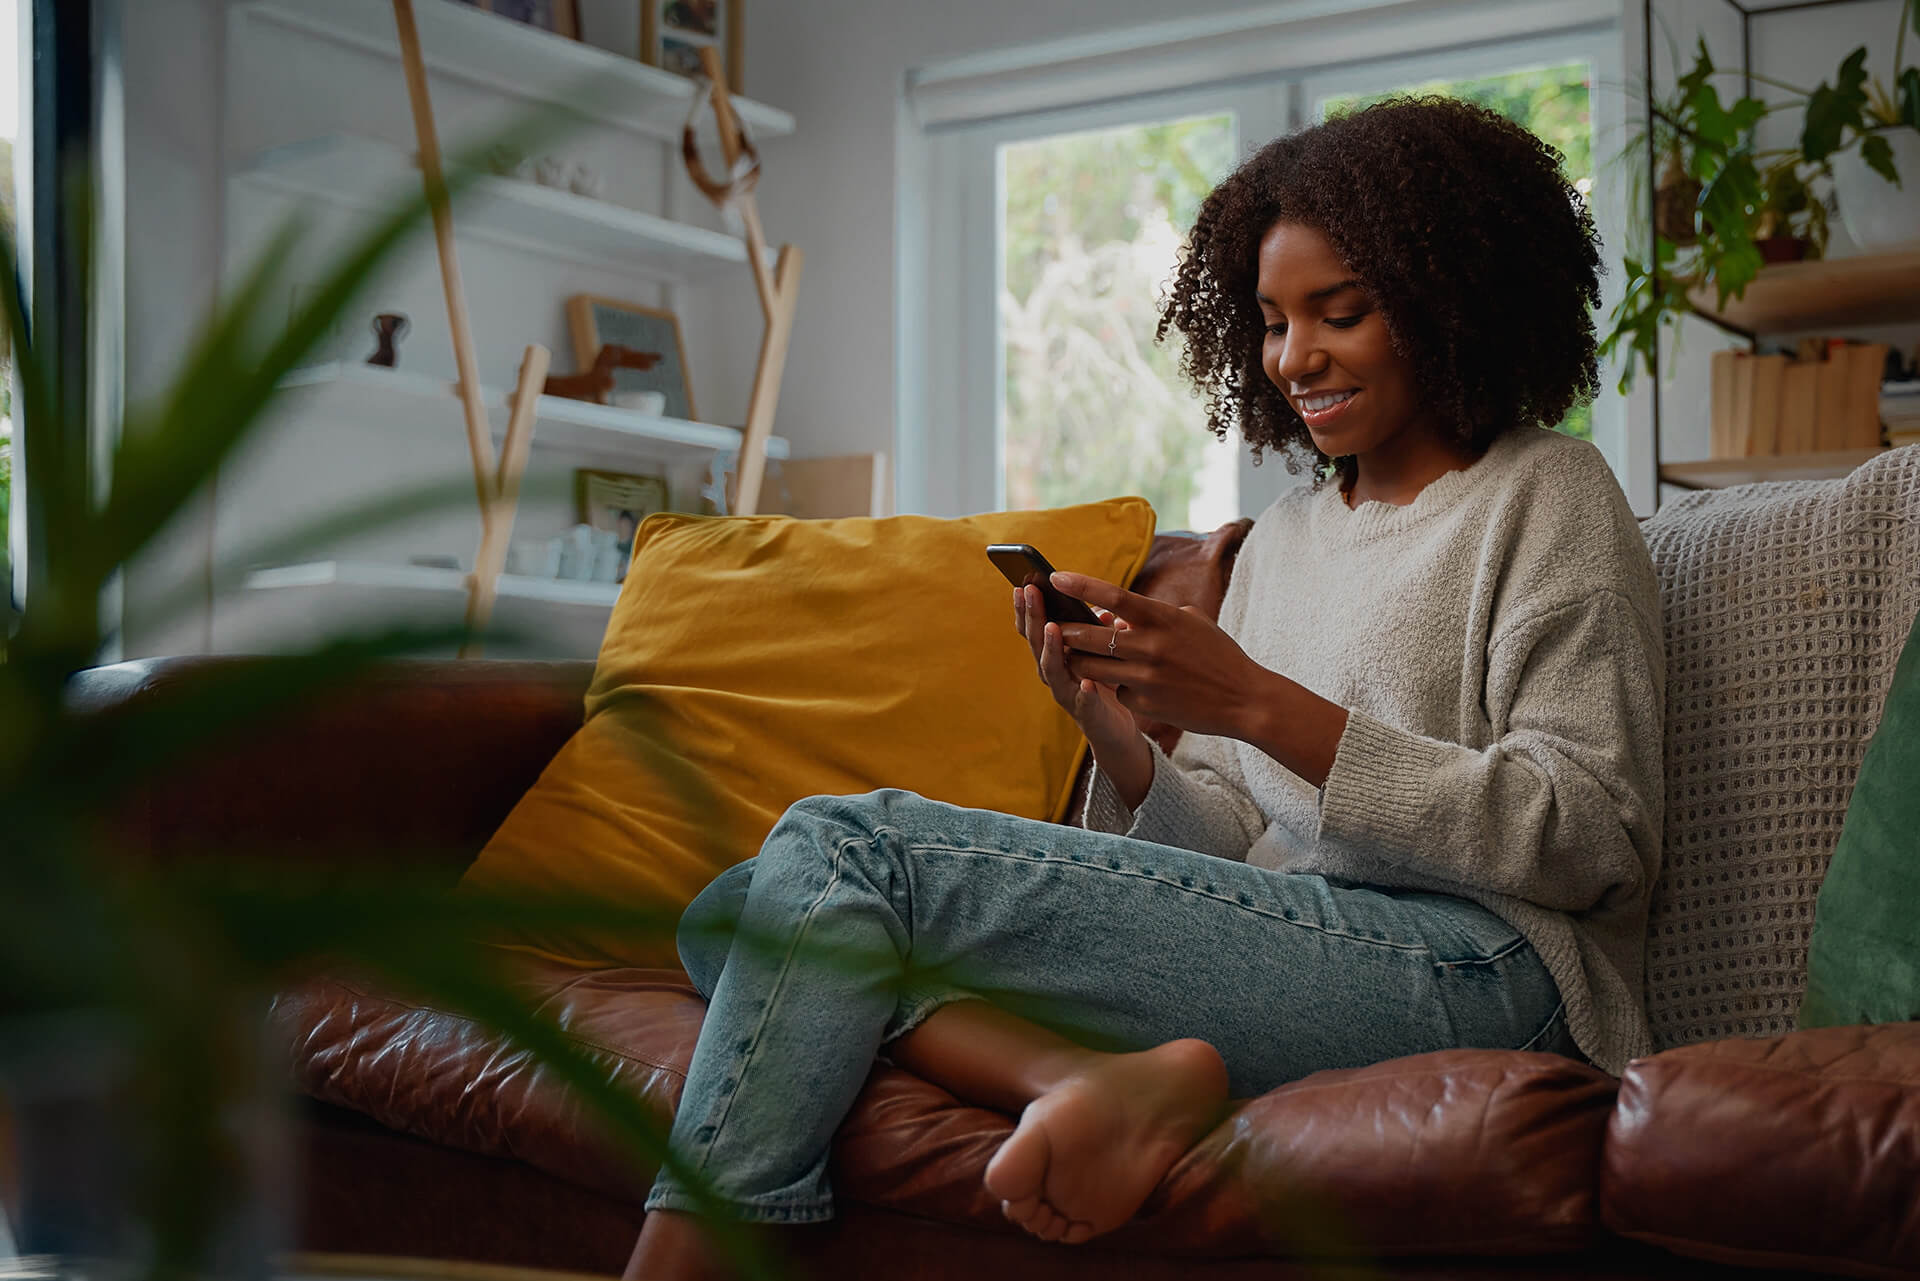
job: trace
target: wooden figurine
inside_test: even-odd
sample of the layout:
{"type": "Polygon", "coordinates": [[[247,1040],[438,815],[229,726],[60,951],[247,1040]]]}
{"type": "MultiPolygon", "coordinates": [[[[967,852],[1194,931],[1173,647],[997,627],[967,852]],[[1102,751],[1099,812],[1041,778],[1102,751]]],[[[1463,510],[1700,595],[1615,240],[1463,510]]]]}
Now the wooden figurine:
{"type": "Polygon", "coordinates": [[[617,344],[603,344],[597,353],[592,367],[588,370],[568,375],[550,375],[545,379],[544,394],[605,404],[614,384],[616,368],[630,368],[644,371],[650,369],[662,359],[661,353],[640,351],[617,344]]]}

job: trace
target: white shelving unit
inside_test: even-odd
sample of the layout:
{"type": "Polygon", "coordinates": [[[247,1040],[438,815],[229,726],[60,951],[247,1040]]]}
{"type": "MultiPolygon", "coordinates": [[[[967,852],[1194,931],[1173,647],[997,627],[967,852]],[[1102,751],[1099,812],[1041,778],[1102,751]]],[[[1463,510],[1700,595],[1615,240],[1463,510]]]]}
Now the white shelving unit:
{"type": "MultiPolygon", "coordinates": [[[[561,106],[597,121],[677,143],[693,100],[692,82],[676,75],[560,36],[519,25],[452,0],[419,0],[415,11],[428,72],[494,90],[510,86],[511,94],[524,100],[561,106]]],[[[397,78],[399,52],[390,0],[245,0],[235,10],[248,19],[276,24],[394,59],[397,78]]],[[[795,120],[786,112],[735,96],[734,109],[754,136],[771,137],[793,133],[795,120]]]]}
{"type": "MultiPolygon", "coordinates": [[[[385,212],[419,195],[421,175],[413,148],[389,136],[349,86],[373,77],[385,98],[404,78],[392,0],[233,0],[228,11],[229,92],[243,80],[254,94],[279,94],[281,81],[260,68],[288,65],[287,94],[270,127],[229,133],[228,183],[250,228],[286,205],[328,207],[351,218],[385,212]],[[271,61],[246,60],[269,49],[271,61]]],[[[464,404],[449,371],[394,370],[344,360],[304,367],[283,379],[274,405],[279,425],[244,480],[219,501],[214,542],[240,551],[259,530],[317,514],[342,476],[350,493],[361,473],[343,474],[342,459],[362,459],[372,485],[428,482],[465,454],[464,404]]],[[[436,93],[446,87],[468,122],[487,116],[488,102],[559,107],[602,129],[598,145],[633,154],[639,172],[672,173],[695,92],[690,79],[451,0],[413,0],[422,58],[436,93]]],[[[500,253],[477,255],[531,281],[548,270],[577,281],[584,275],[673,286],[751,288],[747,248],[736,235],[514,178],[476,178],[454,207],[455,236],[500,253]]],[[[405,533],[313,547],[295,563],[253,568],[213,623],[216,649],[301,644],[317,627],[397,619],[458,622],[469,592],[466,572],[405,563],[420,550],[446,555],[458,547],[460,518],[449,513],[405,533]]],[[[576,465],[665,475],[682,505],[706,488],[716,463],[742,450],[742,431],[543,394],[536,401],[531,445],[549,479],[576,465]]],[[[547,656],[591,656],[620,589],[613,584],[501,575],[498,606],[523,635],[548,642],[547,656]]],[[[747,130],[761,140],[794,132],[790,114],[737,96],[732,106],[747,130]]],[[[487,384],[480,396],[496,441],[505,436],[509,389],[487,384]]],[[[529,521],[537,538],[574,513],[545,510],[529,521]]],[[[765,456],[788,459],[788,441],[772,436],[765,456]]],[[[547,340],[565,369],[575,354],[547,340]]],[[[662,192],[661,212],[676,213],[672,196],[662,192]]],[[[711,111],[698,124],[712,138],[711,111]]],[[[549,300],[526,292],[531,308],[549,300]]]]}
{"type": "MultiPolygon", "coordinates": [[[[423,596],[442,596],[456,612],[465,602],[467,575],[462,571],[422,566],[374,564],[339,561],[321,561],[252,571],[245,580],[247,590],[302,591],[318,596],[330,593],[359,596],[368,591],[391,591],[423,596]]],[[[520,600],[609,611],[619,597],[620,585],[598,582],[544,579],[503,573],[498,580],[498,594],[504,600],[520,600]]]]}
{"type": "MultiPolygon", "coordinates": [[[[482,177],[463,193],[457,213],[457,233],[513,248],[598,265],[610,262],[664,280],[686,282],[746,268],[746,248],[737,237],[517,179],[482,177]]],[[[397,146],[375,139],[335,134],[272,148],[235,176],[233,181],[305,200],[321,200],[372,213],[387,213],[419,194],[420,174],[412,157],[397,146]]]]}
{"type": "MultiPolygon", "coordinates": [[[[453,440],[464,429],[458,383],[410,372],[348,362],[333,362],[300,369],[280,382],[280,410],[337,421],[391,421],[396,427],[438,432],[453,440]]],[[[626,452],[660,463],[702,462],[740,447],[741,434],[737,429],[673,418],[642,415],[634,411],[545,395],[536,399],[536,428],[531,442],[535,450],[567,449],[601,453],[626,452]]],[[[481,391],[496,436],[504,433],[508,414],[506,390],[488,386],[481,391]]],[[[768,457],[782,460],[790,455],[786,439],[772,436],[767,447],[768,457]]]]}

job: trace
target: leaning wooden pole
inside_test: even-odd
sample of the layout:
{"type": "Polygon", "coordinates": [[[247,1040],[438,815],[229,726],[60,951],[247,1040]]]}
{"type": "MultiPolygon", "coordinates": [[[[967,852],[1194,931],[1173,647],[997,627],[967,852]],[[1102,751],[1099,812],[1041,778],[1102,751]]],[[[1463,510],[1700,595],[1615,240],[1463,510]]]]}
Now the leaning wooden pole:
{"type": "Polygon", "coordinates": [[[550,350],[541,344],[529,344],[525,351],[516,384],[496,477],[491,478],[490,501],[483,506],[483,532],[470,579],[466,625],[467,637],[459,655],[464,658],[483,655],[482,635],[491,618],[515,520],[519,491],[531,445],[537,400],[543,389],[550,365],[550,350]]]}
{"type": "Polygon", "coordinates": [[[481,398],[481,389],[456,246],[450,206],[412,0],[392,0],[425,190],[431,213],[476,484],[476,494],[484,524],[489,504],[489,490],[495,467],[489,422],[481,398]]]}
{"type": "MultiPolygon", "coordinates": [[[[449,194],[447,189],[412,0],[393,0],[393,8],[424,186],[433,225],[475,483],[481,532],[474,573],[469,576],[467,620],[472,631],[484,626],[491,612],[500,556],[491,556],[503,540],[494,537],[496,521],[503,517],[511,528],[513,502],[501,502],[501,475],[496,464],[488,415],[482,402],[480,380],[456,246],[449,194]]],[[[470,639],[462,654],[477,650],[477,641],[470,639]]],[[[531,397],[525,398],[530,414],[531,397]]]]}
{"type": "MultiPolygon", "coordinates": [[[[771,267],[751,181],[734,175],[746,144],[728,93],[717,51],[709,47],[701,50],[703,71],[711,83],[713,108],[730,179],[723,184],[695,181],[718,205],[733,205],[742,216],[743,234],[765,323],[740,451],[738,480],[731,510],[740,515],[756,514],[764,476],[766,446],[771,433],[793,327],[803,255],[796,246],[784,245],[771,267]]],[[[691,125],[683,148],[692,166],[696,162],[691,125]]]]}

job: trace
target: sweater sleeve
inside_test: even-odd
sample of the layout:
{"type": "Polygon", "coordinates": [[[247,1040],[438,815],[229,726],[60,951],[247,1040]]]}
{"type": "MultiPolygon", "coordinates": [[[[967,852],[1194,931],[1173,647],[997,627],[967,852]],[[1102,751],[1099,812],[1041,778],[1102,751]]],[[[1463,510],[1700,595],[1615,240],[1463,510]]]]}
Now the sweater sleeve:
{"type": "Polygon", "coordinates": [[[1154,754],[1154,778],[1137,812],[1128,810],[1107,774],[1095,769],[1082,825],[1086,828],[1188,849],[1235,861],[1244,861],[1253,844],[1266,830],[1266,821],[1245,783],[1231,740],[1190,733],[1182,736],[1171,759],[1149,740],[1154,754]]]}
{"type": "Polygon", "coordinates": [[[1365,845],[1389,859],[1415,865],[1430,876],[1519,898],[1552,910],[1582,913],[1611,896],[1641,896],[1658,871],[1662,794],[1663,641],[1629,597],[1605,588],[1512,626],[1490,647],[1484,703],[1497,737],[1486,749],[1473,749],[1397,729],[1357,711],[1351,712],[1321,798],[1320,836],[1365,845]]]}

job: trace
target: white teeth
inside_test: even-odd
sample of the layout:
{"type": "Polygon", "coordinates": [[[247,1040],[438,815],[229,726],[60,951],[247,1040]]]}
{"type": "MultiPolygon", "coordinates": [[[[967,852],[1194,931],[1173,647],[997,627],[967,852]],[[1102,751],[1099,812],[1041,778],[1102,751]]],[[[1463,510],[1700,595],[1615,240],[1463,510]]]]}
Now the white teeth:
{"type": "Polygon", "coordinates": [[[1344,392],[1301,397],[1298,403],[1302,409],[1312,412],[1321,412],[1345,401],[1355,394],[1352,390],[1344,392]]]}

